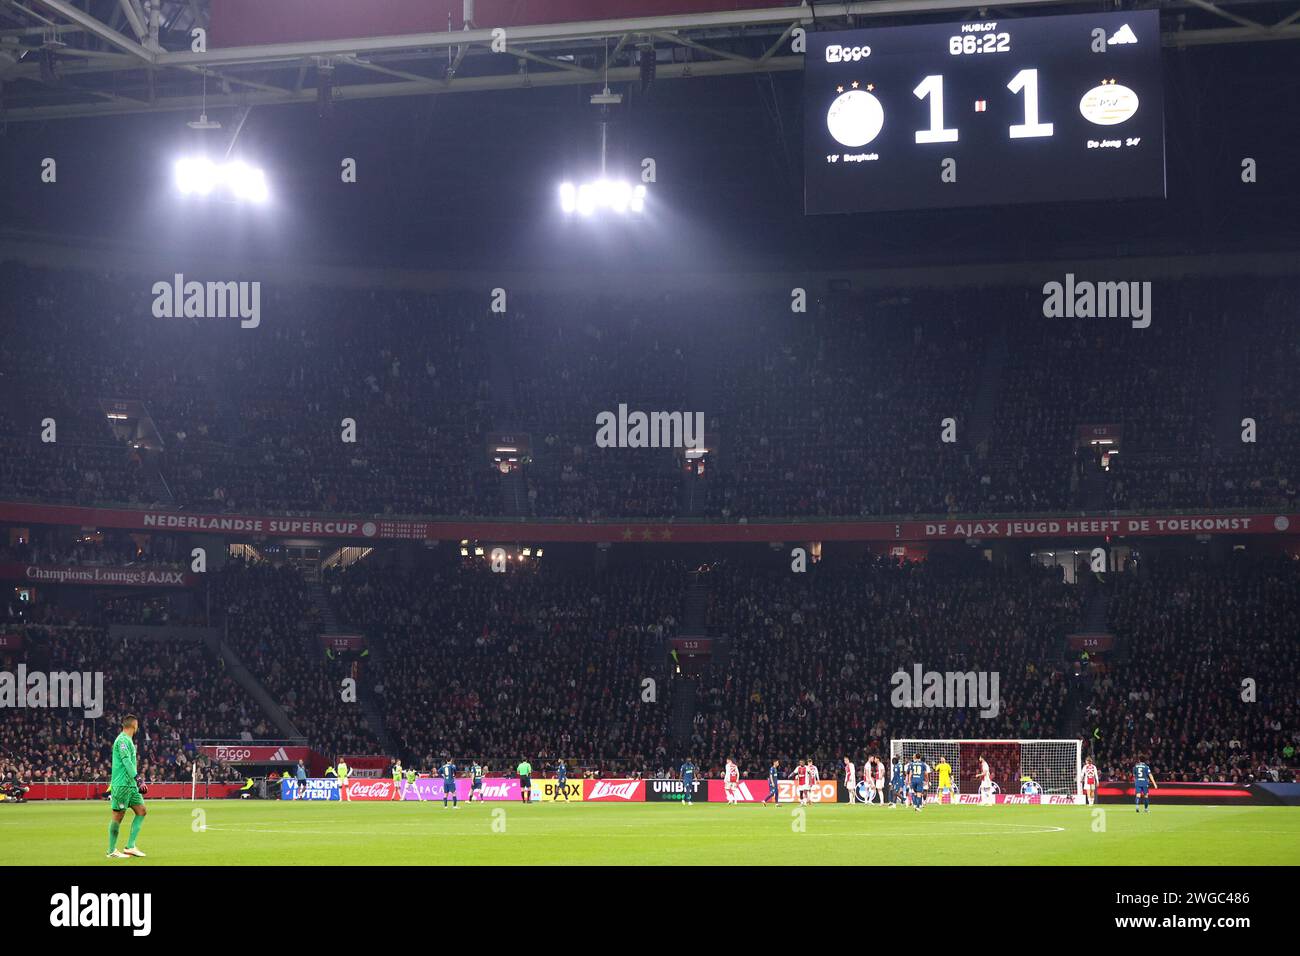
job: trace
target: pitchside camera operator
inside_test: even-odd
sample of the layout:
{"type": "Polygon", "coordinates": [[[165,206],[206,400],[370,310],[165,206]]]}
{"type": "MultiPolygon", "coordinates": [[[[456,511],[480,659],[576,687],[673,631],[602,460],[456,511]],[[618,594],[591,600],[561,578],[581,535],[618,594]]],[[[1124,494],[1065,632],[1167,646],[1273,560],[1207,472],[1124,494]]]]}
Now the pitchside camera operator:
{"type": "Polygon", "coordinates": [[[27,794],[30,788],[23,784],[15,771],[6,779],[0,782],[0,802],[19,803],[25,803],[27,794]]]}

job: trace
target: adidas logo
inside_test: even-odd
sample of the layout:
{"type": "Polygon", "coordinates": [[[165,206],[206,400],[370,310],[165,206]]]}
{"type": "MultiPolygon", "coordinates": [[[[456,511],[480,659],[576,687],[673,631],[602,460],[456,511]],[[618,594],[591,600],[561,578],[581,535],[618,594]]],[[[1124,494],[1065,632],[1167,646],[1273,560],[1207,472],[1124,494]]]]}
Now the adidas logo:
{"type": "Polygon", "coordinates": [[[1107,40],[1107,45],[1115,45],[1134,44],[1138,42],[1137,38],[1133,31],[1128,24],[1124,24],[1111,36],[1107,40]]]}

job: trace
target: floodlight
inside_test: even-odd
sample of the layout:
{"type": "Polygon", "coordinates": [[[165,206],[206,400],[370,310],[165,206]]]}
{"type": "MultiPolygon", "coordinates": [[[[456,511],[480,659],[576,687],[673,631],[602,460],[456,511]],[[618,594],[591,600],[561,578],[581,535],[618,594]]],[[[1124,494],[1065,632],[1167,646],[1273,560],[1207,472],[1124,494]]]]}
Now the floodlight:
{"type": "Polygon", "coordinates": [[[570,182],[565,182],[559,187],[561,208],[567,214],[571,214],[577,210],[577,192],[575,186],[570,182]]]}
{"type": "Polygon", "coordinates": [[[269,192],[264,171],[239,160],[226,163],[216,163],[205,157],[183,157],[174,164],[174,182],[179,192],[184,195],[208,196],[216,192],[225,198],[240,202],[263,203],[269,199],[269,192]]]}
{"type": "Polygon", "coordinates": [[[268,197],[268,192],[263,171],[259,168],[251,167],[240,161],[236,161],[226,166],[226,182],[231,192],[238,198],[254,202],[264,202],[268,197]]]}
{"type": "Polygon", "coordinates": [[[560,209],[566,214],[578,214],[587,218],[599,211],[607,211],[619,214],[640,213],[644,211],[647,192],[644,184],[631,185],[627,180],[614,180],[602,178],[575,186],[571,183],[563,183],[560,188],[560,209]]]}
{"type": "Polygon", "coordinates": [[[208,195],[221,179],[216,165],[206,158],[198,158],[184,158],[176,162],[174,169],[176,186],[182,194],[208,195]]]}

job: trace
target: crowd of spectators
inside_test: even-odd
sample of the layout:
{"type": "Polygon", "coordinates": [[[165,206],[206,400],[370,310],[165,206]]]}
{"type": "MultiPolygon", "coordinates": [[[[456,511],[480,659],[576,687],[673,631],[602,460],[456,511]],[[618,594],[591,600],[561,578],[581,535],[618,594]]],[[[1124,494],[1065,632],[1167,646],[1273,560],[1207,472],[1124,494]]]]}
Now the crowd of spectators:
{"type": "MultiPolygon", "coordinates": [[[[232,561],[214,574],[214,605],[235,653],[317,751],[331,756],[384,750],[357,701],[341,691],[350,676],[371,695],[392,744],[407,764],[430,771],[448,756],[508,769],[523,756],[544,767],[563,757],[578,773],[658,773],[690,755],[710,774],[729,756],[756,775],[775,757],[788,766],[810,756],[823,770],[887,751],[894,738],[1062,738],[1082,734],[1106,776],[1122,777],[1144,756],[1162,778],[1236,782],[1294,778],[1300,762],[1300,658],[1294,624],[1300,617],[1300,561],[1233,553],[1225,563],[1171,553],[1135,562],[1099,586],[1109,588],[1109,622],[1119,646],[1082,678],[1066,661],[1064,637],[1083,620],[1083,594],[1054,567],[1002,566],[963,551],[905,563],[879,556],[815,563],[802,575],[730,559],[694,568],[670,560],[586,569],[532,560],[496,574],[479,563],[399,565],[394,561],[364,560],[328,573],[321,586],[332,615],[345,628],[367,635],[369,660],[326,654],[320,639],[320,603],[292,564],[232,561]],[[719,648],[700,681],[688,740],[673,723],[673,701],[680,688],[667,658],[668,640],[680,633],[693,583],[707,594],[706,626],[719,648]],[[911,707],[899,673],[911,680],[918,665],[923,672],[997,674],[996,706],[911,707]],[[645,677],[656,679],[654,700],[645,698],[645,677]]],[[[141,715],[141,775],[148,781],[189,780],[197,739],[274,738],[281,732],[200,640],[111,637],[104,626],[56,606],[39,619],[9,619],[4,630],[22,635],[22,649],[3,652],[3,670],[102,672],[105,695],[101,719],[58,707],[8,710],[0,728],[0,778],[31,782],[105,778],[114,720],[127,711],[141,715]]],[[[123,604],[122,617],[144,624],[148,601],[123,604]]],[[[231,777],[234,769],[205,767],[204,774],[231,777]]]]}
{"type": "MultiPolygon", "coordinates": [[[[1003,326],[1011,341],[994,423],[998,449],[990,455],[989,474],[1019,475],[1024,493],[1002,502],[1001,511],[1061,510],[1087,505],[1081,491],[1087,460],[1077,453],[1080,425],[1105,425],[1119,429],[1123,451],[1118,457],[1121,467],[1131,458],[1162,458],[1192,465],[1211,438],[1210,421],[1214,392],[1205,386],[1216,379],[1215,359],[1220,319],[1204,282],[1155,283],[1151,295],[1154,313],[1150,327],[1138,329],[1122,317],[1077,319],[1029,317],[1031,303],[1003,326]]],[[[1104,476],[1112,493],[1107,505],[1119,507],[1124,494],[1145,494],[1159,475],[1153,471],[1120,479],[1118,473],[1104,476]]],[[[1159,507],[1178,507],[1182,499],[1162,497],[1167,485],[1156,485],[1159,507]]]]}
{"type": "Polygon", "coordinates": [[[522,465],[526,514],[564,519],[831,517],[1151,508],[1286,507],[1295,504],[1300,438],[1294,365],[1300,348],[1288,331],[1295,284],[1277,281],[1248,296],[1233,281],[1188,279],[1156,283],[1151,327],[1136,329],[1124,319],[1044,319],[1037,289],[906,290],[814,296],[804,314],[774,295],[520,295],[506,316],[491,314],[481,294],[268,286],[258,329],[242,329],[236,321],[153,318],[148,283],[125,277],[5,266],[2,277],[13,293],[0,307],[0,380],[17,399],[0,412],[0,497],[54,502],[159,504],[199,511],[302,512],[491,517],[520,508],[485,454],[490,434],[525,432],[532,457],[522,465]],[[631,410],[703,412],[711,451],[703,467],[690,468],[675,449],[598,448],[595,417],[622,404],[631,410]],[[1081,425],[1118,427],[1122,449],[1104,473],[1080,447],[1081,425]],[[1237,407],[1258,422],[1258,441],[1244,445],[1220,425],[1237,407]],[[57,442],[42,441],[46,418],[57,424],[57,442]],[[941,441],[944,420],[953,419],[955,441],[941,441]],[[1244,355],[1244,373],[1234,380],[1235,356],[1244,355]]]}
{"type": "Polygon", "coordinates": [[[223,613],[226,637],[243,665],[260,681],[297,729],[315,749],[331,759],[343,754],[376,753],[380,750],[376,737],[365,722],[358,694],[345,693],[345,680],[362,681],[361,664],[329,655],[319,637],[322,630],[319,611],[299,570],[292,565],[232,560],[217,575],[213,602],[223,613]]]}
{"type": "Polygon", "coordinates": [[[33,537],[0,542],[0,560],[26,564],[83,567],[107,566],[122,567],[179,568],[185,563],[184,540],[175,537],[162,535],[132,535],[112,530],[74,533],[61,529],[37,528],[33,537]]]}
{"type": "Polygon", "coordinates": [[[810,756],[823,768],[837,766],[845,755],[860,763],[873,753],[888,758],[890,738],[1055,738],[1062,734],[1068,688],[1061,653],[1063,635],[1079,616],[1079,592],[1063,583],[1058,568],[999,569],[980,559],[933,557],[922,563],[902,563],[875,557],[836,567],[814,566],[803,574],[719,565],[712,571],[710,623],[730,644],[729,659],[713,666],[703,688],[692,746],[698,757],[715,766],[731,756],[755,772],[775,757],[788,766],[810,756]],[[998,674],[996,715],[987,708],[912,708],[899,702],[912,699],[893,678],[899,671],[912,680],[917,664],[925,671],[998,674]]]}
{"type": "Polygon", "coordinates": [[[867,303],[861,297],[831,296],[816,305],[816,315],[788,314],[761,320],[777,308],[772,301],[740,310],[740,321],[721,325],[717,353],[727,358],[712,365],[717,410],[711,422],[719,438],[719,451],[706,472],[709,513],[731,519],[787,515],[820,517],[892,514],[942,514],[970,504],[972,447],[967,437],[967,411],[973,399],[983,355],[981,340],[953,295],[928,294],[867,303]],[[957,420],[956,442],[941,441],[944,418],[957,420]]]}
{"type": "MultiPolygon", "coordinates": [[[[521,473],[525,516],[574,520],[818,518],[1094,510],[1252,508],[1295,511],[1300,470],[1300,343],[1292,330],[1296,285],[1191,279],[1156,283],[1149,329],[1118,319],[1044,319],[1036,289],[916,290],[813,296],[806,314],[771,295],[523,296],[501,317],[477,294],[267,286],[256,330],[228,321],[153,318],[150,283],[131,277],[2,265],[0,499],[159,506],[196,511],[495,517],[519,506],[484,453],[491,433],[525,431],[532,443],[521,473]],[[705,413],[708,458],[690,467],[674,448],[597,448],[596,416],[619,409],[705,413]],[[1081,425],[1113,427],[1121,445],[1106,466],[1081,441],[1081,425]]],[[[142,710],[142,771],[158,780],[187,775],[195,737],[275,732],[197,642],[110,641],[109,624],[214,624],[313,746],[331,756],[380,749],[375,729],[340,689],[346,677],[374,690],[387,732],[408,759],[429,767],[446,754],[503,763],[522,757],[632,770],[673,764],[667,679],[655,708],[642,702],[640,679],[664,666],[663,641],[680,627],[689,574],[669,564],[583,573],[533,564],[499,575],[474,567],[404,570],[366,561],[328,577],[328,602],[343,625],[366,631],[383,651],[368,663],[324,653],[320,604],[293,566],[235,561],[209,575],[202,613],[190,594],[107,592],[88,600],[29,604],[6,588],[0,623],[27,636],[24,655],[103,668],[112,707],[142,710]]],[[[690,749],[708,768],[733,755],[751,770],[774,756],[833,764],[903,736],[1053,737],[1068,731],[1070,680],[1059,658],[1059,637],[1080,618],[1079,594],[1049,569],[1013,569],[937,555],[917,566],[872,559],[792,575],[721,562],[708,569],[710,624],[727,650],[706,672],[690,749]],[[999,673],[998,716],[894,707],[889,677],[918,663],[926,670],[999,673]]],[[[1209,780],[1241,780],[1295,769],[1297,661],[1293,646],[1300,591],[1295,562],[1250,560],[1218,566],[1172,561],[1116,576],[1110,617],[1125,653],[1093,674],[1088,712],[1105,770],[1120,773],[1142,752],[1157,769],[1209,780]],[[1245,679],[1258,683],[1258,703],[1241,701],[1245,679]]],[[[0,775],[101,774],[109,732],[98,722],[21,710],[0,729],[0,775]]],[[[0,542],[0,562],[183,567],[188,557],[183,537],[38,530],[36,538],[0,542]]]]}
{"type": "Polygon", "coordinates": [[[1300,651],[1296,638],[1300,611],[1300,561],[1288,557],[1263,558],[1234,553],[1226,564],[1213,564],[1202,558],[1170,556],[1145,562],[1138,573],[1115,576],[1109,618],[1122,646],[1118,660],[1094,677],[1092,698],[1087,710],[1088,726],[1094,728],[1099,767],[1111,775],[1125,780],[1139,757],[1145,757],[1158,777],[1221,782],[1294,778],[1300,763],[1300,651]]]}
{"type": "Polygon", "coordinates": [[[682,479],[676,450],[665,448],[598,448],[595,444],[597,415],[626,405],[629,411],[691,411],[688,386],[693,325],[669,296],[657,300],[613,299],[606,297],[539,297],[510,318],[509,347],[515,368],[513,421],[532,436],[532,457],[525,467],[530,510],[535,516],[577,519],[672,516],[680,510],[682,479]]]}
{"type": "Polygon", "coordinates": [[[155,640],[112,637],[102,628],[73,625],[33,625],[14,628],[23,640],[23,649],[4,655],[4,670],[14,674],[21,663],[28,673],[71,672],[102,676],[102,715],[87,717],[87,706],[6,708],[0,727],[0,779],[15,778],[25,783],[107,781],[111,771],[111,745],[123,714],[134,713],[141,721],[136,740],[140,779],[145,783],[191,780],[193,764],[200,763],[202,779],[232,779],[236,771],[209,761],[198,752],[194,740],[274,735],[256,703],[225,672],[224,665],[196,640],[155,640]]]}
{"type": "Polygon", "coordinates": [[[151,284],[142,278],[36,269],[6,263],[1,280],[12,293],[0,306],[0,329],[7,345],[0,357],[0,379],[18,400],[0,419],[0,493],[9,498],[86,503],[176,504],[193,510],[491,515],[499,509],[500,493],[483,453],[486,366],[479,329],[487,309],[474,310],[464,295],[435,296],[409,292],[268,286],[261,300],[262,323],[250,330],[233,321],[153,318],[151,284]],[[42,441],[45,419],[55,419],[57,441],[42,441]],[[129,426],[110,425],[109,410],[126,413],[129,426]],[[345,442],[345,418],[356,424],[345,442]]]}
{"type": "Polygon", "coordinates": [[[448,756],[511,769],[524,756],[543,766],[561,757],[576,768],[633,770],[662,762],[670,753],[665,641],[677,633],[686,577],[676,566],[656,564],[586,573],[552,570],[533,562],[496,574],[482,567],[411,571],[355,565],[328,578],[330,600],[340,621],[367,633],[381,662],[377,685],[389,731],[408,765],[434,769],[448,756]],[[658,699],[646,702],[642,680],[651,675],[659,681],[658,699]]]}
{"type": "MultiPolygon", "coordinates": [[[[17,602],[6,595],[3,630],[21,637],[22,647],[5,655],[3,669],[13,674],[19,662],[30,672],[74,671],[103,674],[103,715],[89,720],[80,709],[37,708],[8,710],[0,728],[0,779],[14,776],[26,782],[105,779],[109,770],[109,745],[116,732],[114,721],[130,711],[140,716],[140,775],[147,781],[188,780],[195,759],[200,759],[207,779],[231,778],[235,770],[211,766],[196,753],[195,739],[283,739],[284,733],[227,673],[227,662],[208,650],[198,637],[157,639],[109,635],[108,624],[189,626],[210,623],[206,615],[177,613],[166,595],[124,593],[118,589],[100,589],[93,600],[62,604],[55,601],[17,602]]],[[[213,576],[214,615],[244,666],[259,680],[312,746],[332,759],[339,754],[378,752],[377,742],[366,726],[356,703],[345,700],[343,680],[358,675],[358,664],[327,656],[319,638],[320,624],[300,573],[292,567],[234,561],[213,576]]]]}
{"type": "MultiPolygon", "coordinates": [[[[32,601],[32,587],[44,592],[47,579],[28,579],[20,569],[14,579],[30,586],[0,589],[0,625],[34,624],[103,627],[114,624],[192,626],[209,626],[213,622],[201,592],[193,588],[137,586],[108,586],[66,594],[60,601],[32,601]]],[[[182,538],[163,535],[131,535],[119,532],[39,527],[33,535],[10,533],[8,543],[0,546],[0,562],[61,568],[148,569],[176,569],[185,567],[186,543],[182,538]]]]}

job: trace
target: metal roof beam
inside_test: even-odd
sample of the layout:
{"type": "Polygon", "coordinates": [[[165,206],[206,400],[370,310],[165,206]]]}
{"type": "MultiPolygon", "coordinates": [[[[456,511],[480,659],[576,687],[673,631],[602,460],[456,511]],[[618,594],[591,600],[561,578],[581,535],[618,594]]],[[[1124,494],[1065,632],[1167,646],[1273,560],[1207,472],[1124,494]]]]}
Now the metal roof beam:
{"type": "Polygon", "coordinates": [[[557,69],[582,74],[592,81],[599,81],[601,75],[598,71],[594,71],[571,62],[545,57],[522,48],[507,47],[507,52],[521,58],[557,69]]]}
{"type": "MultiPolygon", "coordinates": [[[[489,46],[493,39],[492,27],[467,30],[382,37],[359,37],[346,39],[265,44],[218,49],[200,53],[185,51],[159,54],[158,63],[163,66],[194,65],[214,66],[294,60],[302,56],[358,54],[386,51],[441,48],[465,44],[489,46]]],[[[722,27],[787,25],[793,12],[801,23],[814,21],[813,7],[783,7],[757,10],[729,10],[684,14],[509,27],[506,31],[507,41],[514,46],[536,42],[563,42],[621,36],[627,33],[644,34],[722,27]]],[[[860,0],[848,3],[826,3],[816,6],[816,19],[970,10],[971,0],[860,0]]],[[[1060,0],[1000,0],[998,7],[1047,6],[1060,0]]]]}
{"type": "Polygon", "coordinates": [[[1249,27],[1172,31],[1162,35],[1162,45],[1170,47],[1180,47],[1277,40],[1300,40],[1300,25],[1290,24],[1290,18],[1282,24],[1271,26],[1260,25],[1249,27]]]}
{"type": "Polygon", "coordinates": [[[651,35],[655,38],[701,52],[717,58],[737,61],[750,64],[754,63],[754,59],[742,55],[716,49],[675,33],[656,31],[651,35]]]}
{"type": "Polygon", "coordinates": [[[143,10],[138,5],[138,0],[119,0],[119,9],[127,20],[136,36],[137,40],[144,40],[148,35],[148,29],[145,22],[143,10]]]}
{"type": "Polygon", "coordinates": [[[109,27],[101,21],[80,10],[64,0],[32,0],[43,7],[82,27],[102,40],[147,63],[154,62],[155,54],[136,42],[109,27]]]}
{"type": "Polygon", "coordinates": [[[774,55],[784,44],[790,36],[794,29],[799,26],[799,21],[793,21],[787,26],[785,30],[775,42],[773,42],[757,61],[759,64],[763,64],[774,55]]]}
{"type": "Polygon", "coordinates": [[[420,82],[442,82],[431,77],[391,68],[352,56],[342,56],[338,58],[339,62],[365,70],[378,73],[396,78],[420,82]]]}
{"type": "MultiPolygon", "coordinates": [[[[526,74],[512,74],[477,77],[458,77],[447,82],[401,81],[334,87],[334,96],[337,103],[383,97],[476,92],[585,84],[592,82],[591,77],[565,71],[526,74]]],[[[194,110],[202,105],[198,95],[172,97],[160,97],[151,104],[84,103],[9,109],[4,115],[7,122],[16,122],[131,113],[194,110]]],[[[313,88],[300,91],[259,92],[207,95],[207,110],[233,107],[315,103],[317,94],[313,88]]],[[[736,75],[757,72],[752,65],[723,60],[705,62],[665,64],[658,68],[657,79],[736,75]]],[[[793,71],[803,69],[803,56],[772,57],[762,71],[793,71]]],[[[610,69],[610,82],[631,82],[639,79],[639,67],[621,67],[610,69]]]]}

